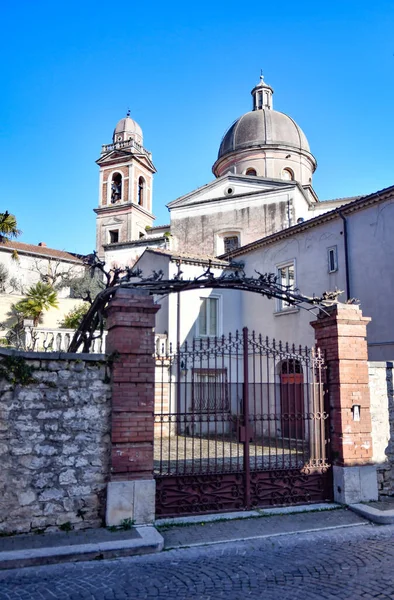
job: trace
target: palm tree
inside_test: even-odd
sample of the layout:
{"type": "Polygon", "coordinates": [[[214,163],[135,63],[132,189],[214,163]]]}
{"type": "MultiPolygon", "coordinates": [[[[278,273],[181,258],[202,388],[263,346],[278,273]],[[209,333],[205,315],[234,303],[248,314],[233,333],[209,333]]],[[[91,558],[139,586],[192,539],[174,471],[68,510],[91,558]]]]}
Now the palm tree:
{"type": "Polygon", "coordinates": [[[16,237],[20,235],[21,231],[17,227],[17,222],[15,216],[11,214],[7,211],[3,212],[5,213],[0,213],[0,241],[5,241],[16,237]]]}
{"type": "Polygon", "coordinates": [[[52,308],[58,308],[57,292],[49,285],[38,281],[38,283],[30,287],[26,294],[26,297],[15,304],[15,309],[25,318],[33,319],[34,326],[37,326],[44,312],[52,308]]]}

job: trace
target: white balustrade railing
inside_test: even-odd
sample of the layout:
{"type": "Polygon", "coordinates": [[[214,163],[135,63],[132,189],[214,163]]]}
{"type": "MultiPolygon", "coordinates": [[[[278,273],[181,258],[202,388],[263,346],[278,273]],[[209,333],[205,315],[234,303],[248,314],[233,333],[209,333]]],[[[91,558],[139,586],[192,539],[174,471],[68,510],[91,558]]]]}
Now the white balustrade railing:
{"type": "MultiPolygon", "coordinates": [[[[27,326],[25,329],[25,346],[27,351],[46,352],[67,352],[71,341],[75,332],[73,329],[59,329],[39,328],[27,326]]],[[[92,353],[105,353],[105,339],[108,332],[103,332],[103,337],[101,338],[94,339],[90,351],[92,353]]],[[[82,346],[77,352],[82,352],[82,346]]]]}
{"type": "MultiPolygon", "coordinates": [[[[39,328],[28,326],[24,328],[25,334],[25,347],[27,351],[46,352],[67,352],[71,341],[75,332],[73,329],[59,329],[39,328]]],[[[166,355],[168,351],[168,341],[167,334],[155,334],[155,348],[156,354],[162,355],[166,355]]],[[[103,331],[103,337],[94,339],[90,351],[92,353],[105,353],[105,343],[107,332],[103,331]]],[[[82,347],[77,351],[82,353],[82,347]]]]}
{"type": "Polygon", "coordinates": [[[123,149],[128,148],[134,148],[138,152],[149,156],[150,157],[153,155],[141,145],[134,140],[124,140],[126,141],[117,142],[109,144],[102,145],[102,154],[115,150],[123,149]]]}

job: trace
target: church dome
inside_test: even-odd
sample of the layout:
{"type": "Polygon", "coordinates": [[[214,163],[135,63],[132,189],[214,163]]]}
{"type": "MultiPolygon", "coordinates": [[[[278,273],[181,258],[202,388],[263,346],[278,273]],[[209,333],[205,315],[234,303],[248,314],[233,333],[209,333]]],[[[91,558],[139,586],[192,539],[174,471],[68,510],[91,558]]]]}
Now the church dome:
{"type": "Polygon", "coordinates": [[[142,130],[138,123],[131,118],[129,111],[124,119],[123,117],[117,124],[114,130],[113,137],[113,143],[127,141],[131,139],[135,140],[138,144],[142,145],[143,137],[142,130]]]}
{"type": "Polygon", "coordinates": [[[299,126],[287,115],[283,113],[269,109],[262,109],[248,112],[239,118],[229,129],[223,137],[219,150],[218,159],[228,153],[250,148],[258,148],[262,146],[285,146],[291,149],[295,149],[303,151],[310,152],[309,145],[305,135],[299,126]]]}
{"type": "Polygon", "coordinates": [[[292,179],[299,182],[303,185],[311,185],[312,175],[316,168],[316,161],[310,150],[306,136],[292,118],[281,112],[273,110],[273,88],[266,84],[261,74],[260,81],[254,88],[251,93],[253,97],[253,110],[243,115],[232,124],[225,134],[221,142],[217,159],[212,169],[216,177],[228,174],[252,175],[269,179],[292,179]]]}

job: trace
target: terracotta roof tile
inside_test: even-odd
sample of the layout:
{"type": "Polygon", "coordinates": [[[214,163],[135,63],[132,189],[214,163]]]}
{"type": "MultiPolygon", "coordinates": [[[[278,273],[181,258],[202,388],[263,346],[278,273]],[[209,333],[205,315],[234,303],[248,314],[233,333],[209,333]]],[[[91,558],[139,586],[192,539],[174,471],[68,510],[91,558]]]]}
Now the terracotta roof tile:
{"type": "Polygon", "coordinates": [[[158,248],[148,248],[146,251],[164,255],[168,256],[173,259],[181,259],[195,261],[207,262],[211,261],[216,264],[220,264],[224,266],[229,266],[229,261],[216,258],[218,257],[207,255],[200,255],[187,253],[158,248]]]}
{"type": "Polygon", "coordinates": [[[184,252],[173,251],[164,249],[157,248],[155,249],[149,249],[149,251],[161,254],[167,255],[174,259],[181,259],[206,262],[211,261],[216,263],[220,263],[224,265],[228,265],[229,264],[227,260],[219,259],[217,257],[209,255],[204,255],[192,254],[184,252]]]}
{"type": "Polygon", "coordinates": [[[166,224],[164,225],[159,225],[153,226],[148,230],[162,229],[167,228],[165,229],[170,229],[170,224],[166,224]]]}
{"type": "Polygon", "coordinates": [[[323,203],[323,205],[326,201],[327,203],[334,202],[345,202],[349,203],[359,199],[364,196],[358,195],[360,196],[343,197],[331,199],[321,201],[316,205],[318,206],[323,203]]]}
{"type": "Polygon", "coordinates": [[[22,253],[39,255],[48,258],[54,258],[69,261],[82,263],[82,257],[78,255],[67,252],[66,251],[49,248],[45,246],[34,245],[12,240],[5,241],[0,241],[0,251],[4,249],[11,251],[15,250],[22,253]]]}

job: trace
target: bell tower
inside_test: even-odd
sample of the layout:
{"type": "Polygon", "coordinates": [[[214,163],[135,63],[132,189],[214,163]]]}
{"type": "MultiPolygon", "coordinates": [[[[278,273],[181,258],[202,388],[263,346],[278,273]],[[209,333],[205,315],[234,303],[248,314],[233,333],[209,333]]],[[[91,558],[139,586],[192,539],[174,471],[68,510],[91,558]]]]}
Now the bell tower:
{"type": "Polygon", "coordinates": [[[129,110],[126,117],[120,120],[116,126],[113,135],[112,143],[103,145],[100,158],[96,161],[100,168],[99,199],[99,206],[95,210],[97,216],[96,221],[96,249],[100,258],[104,258],[104,246],[120,244],[140,239],[145,236],[146,228],[151,227],[155,218],[152,213],[152,195],[153,175],[156,171],[152,161],[152,155],[143,146],[143,136],[141,128],[130,116],[129,110]]]}

